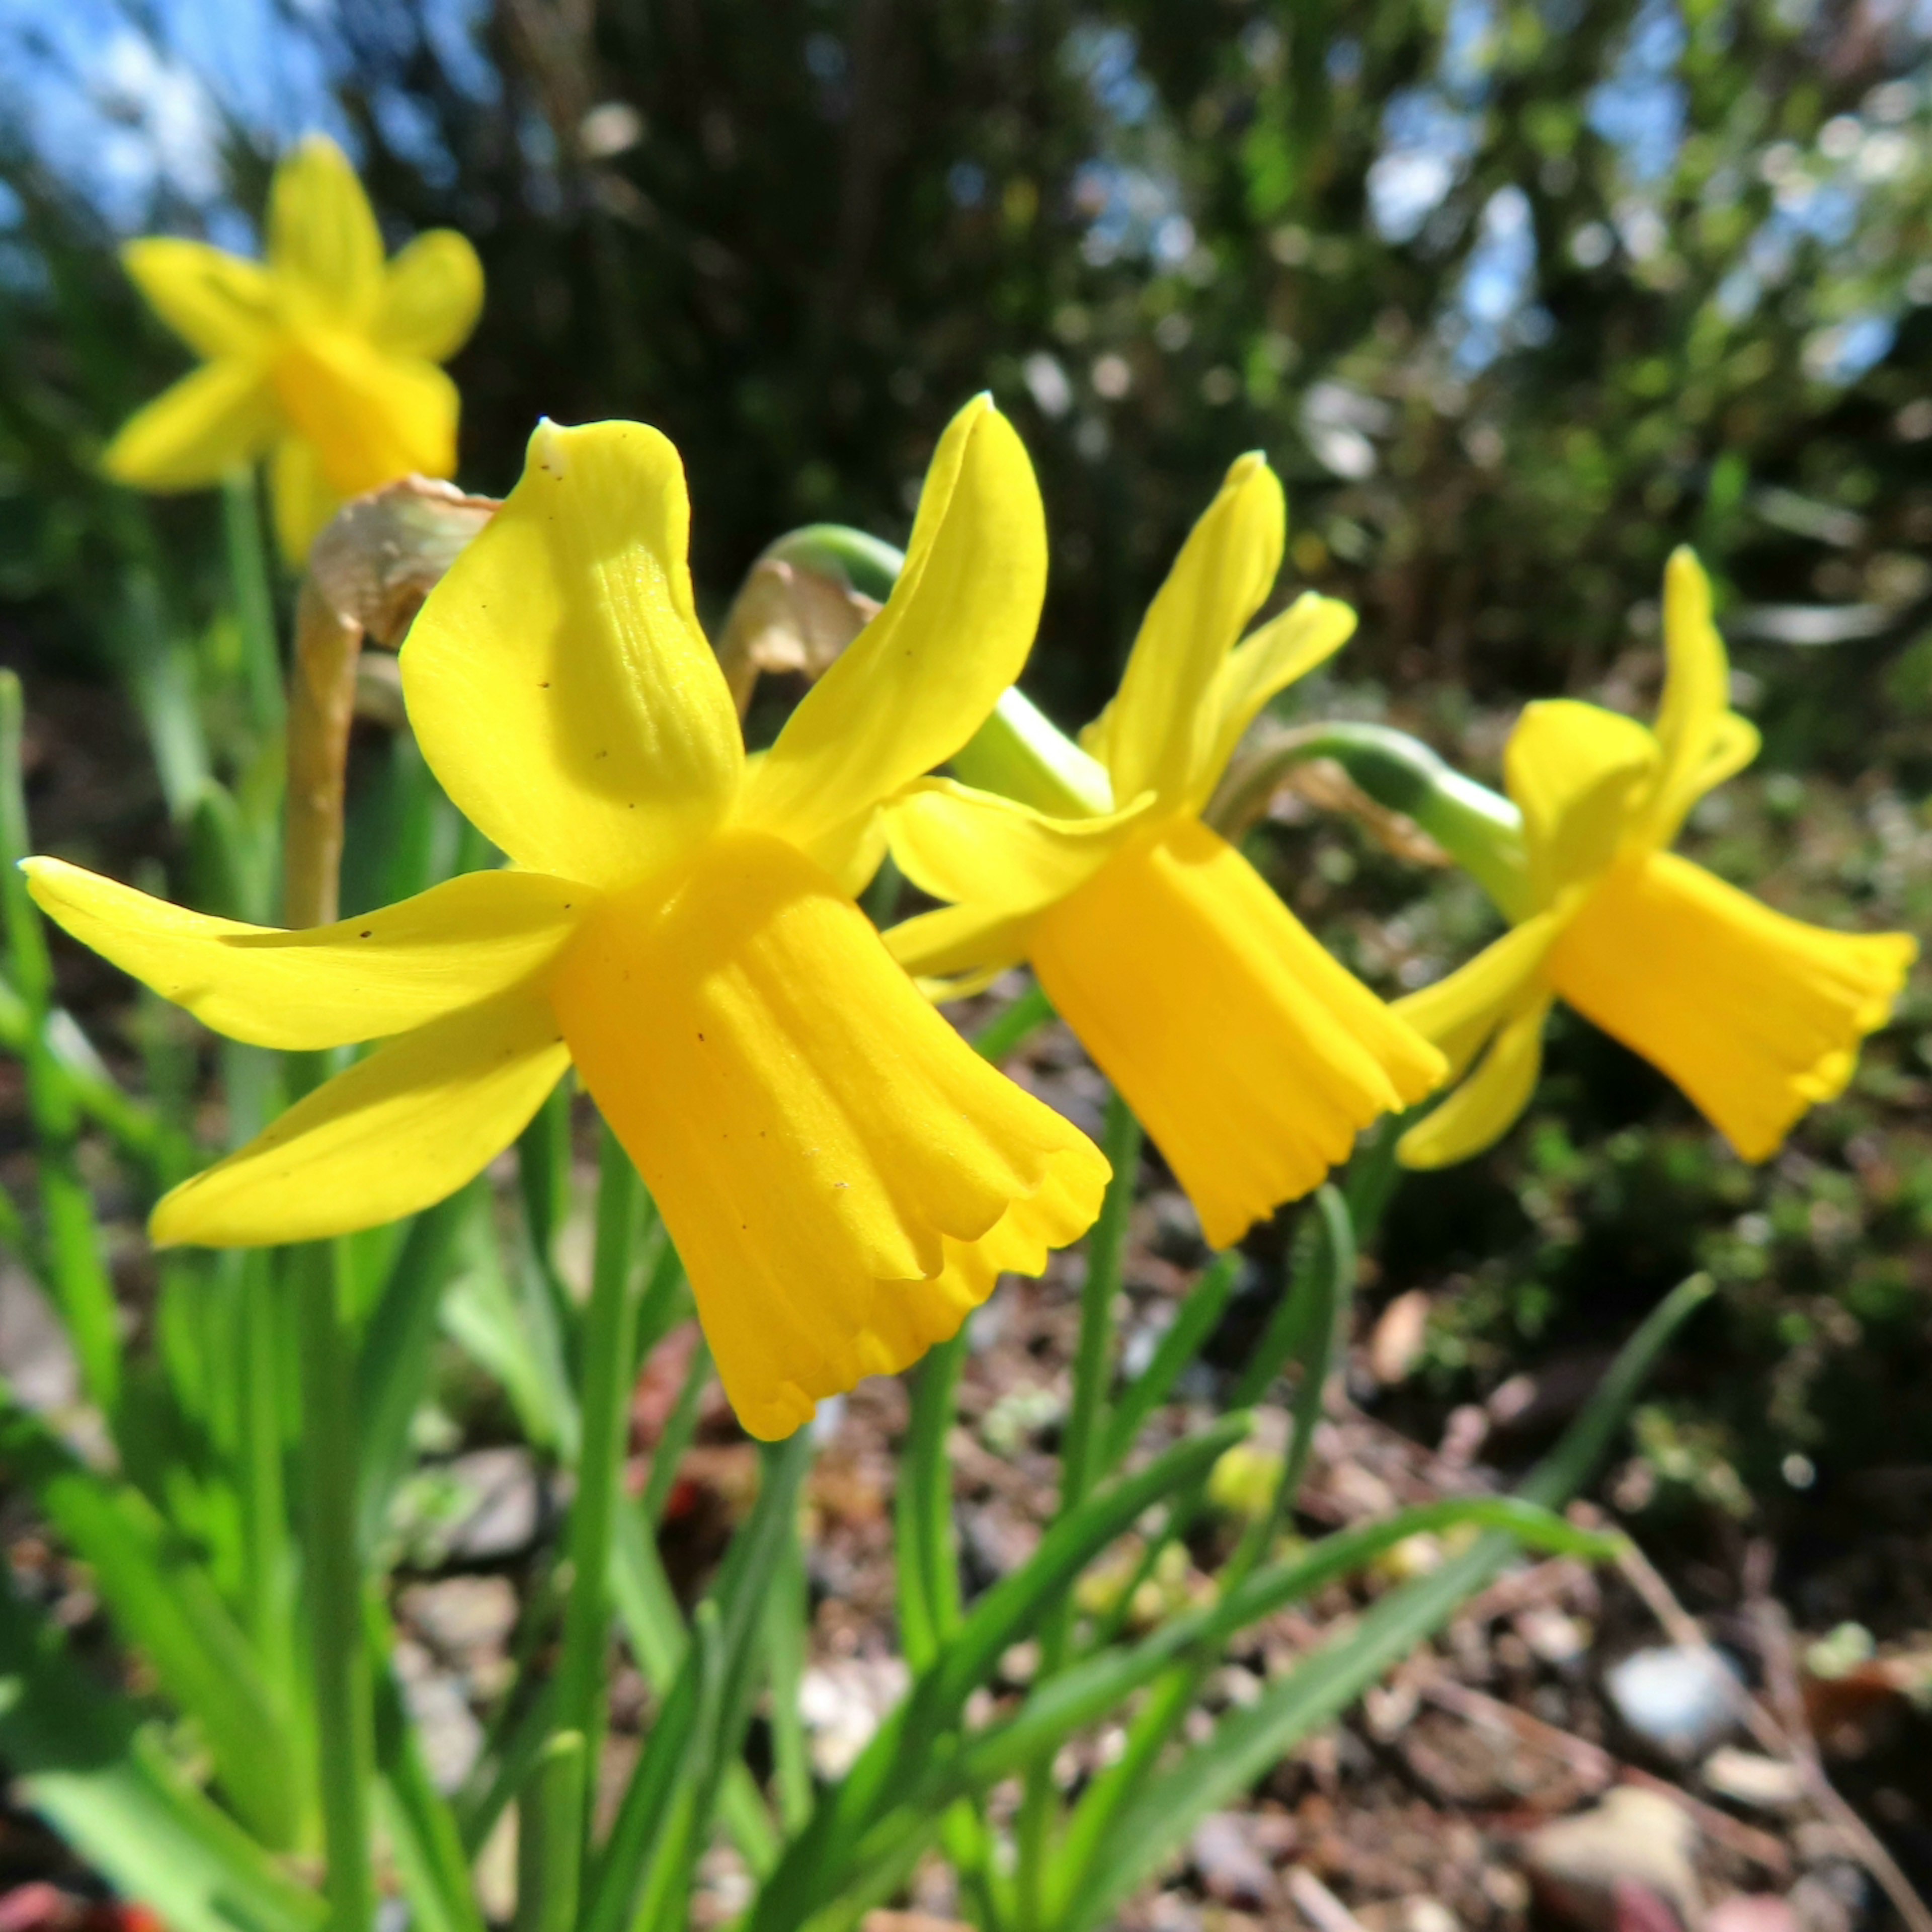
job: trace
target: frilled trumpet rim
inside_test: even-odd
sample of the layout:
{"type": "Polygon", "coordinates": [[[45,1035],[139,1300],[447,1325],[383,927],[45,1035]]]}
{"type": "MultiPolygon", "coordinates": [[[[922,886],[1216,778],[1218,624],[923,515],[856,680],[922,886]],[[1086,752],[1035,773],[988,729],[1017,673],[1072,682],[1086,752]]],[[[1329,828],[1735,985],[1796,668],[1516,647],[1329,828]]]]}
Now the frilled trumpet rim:
{"type": "Polygon", "coordinates": [[[742,830],[720,832],[666,877],[606,897],[588,916],[554,969],[550,1003],[584,1080],[651,1189],[686,1265],[728,1394],[747,1430],[766,1440],[790,1434],[823,1399],[870,1374],[898,1372],[952,1333],[1005,1269],[1039,1273],[1048,1248],[1076,1238],[1094,1219],[1107,1177],[1106,1162],[1078,1130],[982,1061],[918,995],[854,904],[814,862],[778,838],[742,830]]]}
{"type": "Polygon", "coordinates": [[[1851,1078],[1862,1040],[1886,1022],[1918,950],[1909,934],[1842,934],[1781,915],[1688,861],[1660,852],[1614,868],[1567,924],[1547,957],[1549,981],[1579,1011],[1667,1074],[1747,1160],[1768,1159],[1808,1107],[1837,1096],[1851,1078]]]}
{"type": "Polygon", "coordinates": [[[1324,952],[1235,849],[1194,818],[1172,819],[1128,843],[1083,886],[1039,915],[1029,932],[1028,953],[1047,994],[1139,1116],[1198,1210],[1207,1240],[1225,1247],[1280,1204],[1309,1192],[1350,1150],[1357,1133],[1381,1114],[1414,1103],[1442,1079],[1444,1058],[1324,952]]]}

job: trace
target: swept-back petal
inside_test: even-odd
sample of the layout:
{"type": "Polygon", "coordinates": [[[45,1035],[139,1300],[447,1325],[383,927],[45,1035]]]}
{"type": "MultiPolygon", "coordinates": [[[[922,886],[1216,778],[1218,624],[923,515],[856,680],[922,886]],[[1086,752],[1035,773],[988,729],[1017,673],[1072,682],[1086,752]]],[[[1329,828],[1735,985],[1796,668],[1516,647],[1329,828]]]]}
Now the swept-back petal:
{"type": "Polygon", "coordinates": [[[366,329],[379,311],[383,289],[383,248],[374,214],[354,170],[339,147],[325,136],[307,136],[278,163],[272,183],[268,218],[268,262],[296,316],[327,317],[355,328],[366,329]]]}
{"type": "Polygon", "coordinates": [[[1046,566],[1045,518],[1031,465],[1016,431],[984,395],[959,412],[942,437],[927,475],[904,566],[888,603],[802,700],[746,788],[740,820],[818,853],[819,842],[952,754],[975,731],[1024,666],[1043,600],[1046,566]]]}
{"type": "Polygon", "coordinates": [[[1670,558],[1666,571],[1664,620],[1666,677],[1655,729],[1662,758],[1645,814],[1652,842],[1663,846],[1673,839],[1690,808],[1704,793],[1738,766],[1717,755],[1721,742],[1734,755],[1742,747],[1729,710],[1729,665],[1724,645],[1714,622],[1710,584],[1695,555],[1688,547],[1679,547],[1670,558]]]}
{"type": "Polygon", "coordinates": [[[330,487],[322,473],[320,455],[313,445],[298,435],[284,436],[275,445],[270,472],[272,508],[278,544],[286,560],[298,569],[304,564],[314,539],[341,506],[342,497],[330,487]]]}
{"type": "Polygon", "coordinates": [[[964,1307],[951,1284],[934,1287],[959,1256],[998,1234],[1018,1203],[1063,1201],[1056,1238],[1069,1239],[1097,1212],[1106,1163],[1077,1130],[986,1065],[915,992],[855,907],[796,849],[770,836],[731,830],[709,842],[674,873],[605,900],[557,966],[551,996],[584,1079],[650,1186],[685,1263],[726,1388],[747,1428],[767,1437],[785,1434],[809,1415],[813,1402],[868,1374],[892,1371],[956,1324],[964,1307]]]}
{"type": "Polygon", "coordinates": [[[537,874],[497,872],[465,874],[393,906],[326,926],[292,931],[258,927],[194,913],[55,859],[26,860],[30,890],[41,909],[75,937],[220,1034],[254,1044],[284,1049],[318,1049],[396,1034],[505,990],[537,972],[564,943],[596,896],[580,885],[537,874]]]}
{"type": "Polygon", "coordinates": [[[140,410],[119,430],[103,455],[104,468],[116,481],[148,490],[171,491],[207,488],[236,466],[252,462],[270,446],[280,421],[273,391],[256,364],[241,359],[223,359],[196,369],[140,410]]]}
{"type": "Polygon", "coordinates": [[[1130,798],[1151,788],[1176,806],[1186,803],[1191,782],[1203,767],[1218,733],[1209,694],[1244,626],[1267,597],[1280,568],[1286,532],[1286,508],[1280,484],[1262,454],[1254,452],[1234,463],[1214,502],[1197,523],[1142,623],[1115,699],[1081,739],[1084,748],[1109,767],[1116,797],[1130,798]]]}
{"type": "Polygon", "coordinates": [[[339,330],[312,330],[290,338],[272,367],[272,380],[285,417],[314,449],[325,480],[339,497],[356,495],[412,472],[446,477],[454,469],[460,400],[454,382],[430,362],[386,355],[365,338],[339,330]]]}
{"type": "Polygon", "coordinates": [[[688,508],[680,460],[666,438],[641,424],[614,422],[569,430],[544,423],[532,436],[524,476],[502,508],[455,562],[416,616],[400,658],[406,700],[423,752],[452,798],[476,826],[524,867],[612,886],[641,878],[669,862],[721,821],[736,795],[744,755],[735,707],[694,614],[687,561],[688,508]]]}
{"type": "Polygon", "coordinates": [[[1146,794],[1120,812],[1091,819],[1054,819],[1009,798],[973,789],[949,779],[933,779],[911,788],[884,809],[889,842],[898,864],[914,884],[935,898],[1018,914],[1031,911],[1078,888],[1102,865],[1155,805],[1154,794],[1146,794]]]}
{"type": "Polygon", "coordinates": [[[941,1001],[976,991],[1026,956],[1029,919],[974,904],[948,906],[910,918],[889,929],[884,936],[889,952],[916,980],[927,998],[941,1001]]]}
{"type": "Polygon", "coordinates": [[[1618,867],[1585,902],[1550,952],[1547,970],[1556,987],[1578,1010],[1666,1073],[1747,1160],[1768,1159],[1808,1106],[1835,1096],[1851,1078],[1862,1039],[1886,1022],[1918,948],[1909,934],[1841,934],[1785,916],[1675,854],[1655,854],[1618,867]]]}
{"type": "Polygon", "coordinates": [[[1443,1057],[1325,952],[1236,850],[1193,818],[1156,826],[1133,842],[1076,892],[1034,917],[1028,954],[1048,997],[1143,1121],[1197,1208],[1207,1239],[1217,1248],[1232,1244],[1255,1221],[1314,1187],[1377,1116],[1412,1105],[1442,1079],[1443,1057]]]}
{"type": "Polygon", "coordinates": [[[373,334],[377,345],[393,355],[442,362],[457,352],[470,338],[480,314],[484,298],[484,275],[476,250],[466,237],[452,230],[435,230],[421,235],[401,250],[386,268],[381,304],[374,320],[373,334]]]}
{"type": "Polygon", "coordinates": [[[260,357],[275,321],[273,288],[268,274],[260,264],[234,256],[205,243],[176,238],[154,237],[132,241],[122,248],[121,258],[125,269],[160,318],[204,359],[260,357]]]}
{"type": "Polygon", "coordinates": [[[1496,1033],[1473,1074],[1400,1140],[1396,1152],[1400,1164],[1412,1169],[1436,1169],[1468,1159],[1499,1140],[1519,1118],[1534,1091],[1540,1068],[1542,1035],[1553,994],[1546,988],[1522,999],[1496,1033]]]}
{"type": "Polygon", "coordinates": [[[247,1246],[314,1240],[380,1225],[430,1206],[466,1183],[522,1131],[569,1063],[550,1009],[540,995],[520,991],[454,1012],[392,1040],[298,1103],[248,1145],[174,1190],[157,1205],[149,1226],[157,1246],[247,1246]]]}
{"type": "Polygon", "coordinates": [[[1190,802],[1204,805],[1250,725],[1270,699],[1325,661],[1352,635],[1357,624],[1356,613],[1345,604],[1310,591],[1238,645],[1217,670],[1208,705],[1210,732],[1190,788],[1190,802]]]}
{"type": "Polygon", "coordinates": [[[1615,861],[1632,823],[1634,801],[1657,766],[1658,744],[1648,730],[1621,715],[1580,701],[1556,699],[1527,706],[1504,750],[1505,783],[1510,796],[1522,809],[1533,903],[1546,907],[1564,887],[1598,875],[1615,861]]]}
{"type": "Polygon", "coordinates": [[[1545,911],[1513,928],[1444,978],[1393,1002],[1393,1010],[1445,1054],[1451,1077],[1460,1076],[1510,1013],[1522,1006],[1528,988],[1540,973],[1544,958],[1562,927],[1561,915],[1545,911]]]}

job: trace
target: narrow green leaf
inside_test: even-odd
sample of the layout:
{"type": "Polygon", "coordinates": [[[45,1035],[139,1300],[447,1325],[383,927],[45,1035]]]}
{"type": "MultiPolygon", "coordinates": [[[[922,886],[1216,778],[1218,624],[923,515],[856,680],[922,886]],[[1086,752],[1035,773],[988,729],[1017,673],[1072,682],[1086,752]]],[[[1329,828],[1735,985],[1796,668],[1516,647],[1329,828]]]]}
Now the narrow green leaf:
{"type": "Polygon", "coordinates": [[[1144,1372],[1124,1390],[1111,1416],[1102,1460],[1108,1469],[1118,1466],[1150,1415],[1168,1400],[1179,1377],[1198,1355],[1217,1325],[1240,1277],[1244,1263],[1239,1251],[1231,1250],[1216,1256],[1189,1292],[1144,1372]]]}
{"type": "Polygon", "coordinates": [[[200,1724],[229,1802],[267,1845],[284,1849],[293,1844],[298,1825],[298,1781],[288,1746],[286,1716],[263,1685],[245,1641],[206,1574],[139,1490],[88,1471],[40,1421],[0,1390],[0,1462],[28,1487],[58,1537],[94,1569],[96,1586],[122,1636],[148,1659],[167,1697],[200,1724]]]}
{"type": "MultiPolygon", "coordinates": [[[[1495,1579],[1520,1546],[1513,1534],[1492,1532],[1473,1547],[1376,1603],[1347,1636],[1329,1644],[1269,1688],[1257,1704],[1223,1718],[1211,1738],[1144,1785],[1115,1816],[1066,1901],[1065,1932],[1089,1932],[1156,1871],[1205,1814],[1227,1804],[1304,1738],[1347,1708],[1369,1686],[1446,1622],[1460,1605],[1495,1579]]],[[[1609,1444],[1641,1384],[1671,1335],[1712,1291],[1708,1277],[1696,1276],[1676,1289],[1630,1338],[1583,1413],[1523,1487],[1524,1498],[1550,1508],[1561,1504],[1584,1479],[1609,1444]]]]}
{"type": "Polygon", "coordinates": [[[322,1900],[288,1879],[277,1861],[142,1742],[136,1712],[126,1700],[108,1695],[73,1658],[61,1634],[20,1600],[9,1580],[0,1575],[0,1755],[28,1804],[48,1820],[74,1852],[122,1892],[151,1906],[172,1932],[316,1932],[326,1916],[322,1900]]]}
{"type": "Polygon", "coordinates": [[[582,1732],[568,1729],[555,1734],[544,1747],[518,1798],[518,1894],[513,1932],[571,1932],[576,1922],[582,1863],[587,1780],[586,1740],[582,1732]]]}

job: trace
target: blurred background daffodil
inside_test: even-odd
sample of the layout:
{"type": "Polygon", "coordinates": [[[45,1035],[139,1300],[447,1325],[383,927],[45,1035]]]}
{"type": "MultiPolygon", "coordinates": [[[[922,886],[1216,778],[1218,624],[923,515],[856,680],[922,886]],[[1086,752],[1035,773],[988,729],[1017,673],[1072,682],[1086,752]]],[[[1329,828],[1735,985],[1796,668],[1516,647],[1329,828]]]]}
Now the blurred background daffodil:
{"type": "Polygon", "coordinates": [[[212,486],[231,470],[269,458],[277,537],[286,560],[299,568],[315,536],[344,500],[412,472],[444,478],[454,470],[459,398],[454,384],[440,366],[467,340],[482,309],[483,273],[471,243],[452,230],[425,232],[388,262],[373,210],[350,164],[334,142],[316,134],[304,140],[277,166],[270,196],[266,262],[251,262],[195,240],[153,236],[130,242],[122,253],[127,270],[157,314],[203,359],[202,364],[137,412],[111,441],[104,464],[117,481],[164,493],[212,486]]]}

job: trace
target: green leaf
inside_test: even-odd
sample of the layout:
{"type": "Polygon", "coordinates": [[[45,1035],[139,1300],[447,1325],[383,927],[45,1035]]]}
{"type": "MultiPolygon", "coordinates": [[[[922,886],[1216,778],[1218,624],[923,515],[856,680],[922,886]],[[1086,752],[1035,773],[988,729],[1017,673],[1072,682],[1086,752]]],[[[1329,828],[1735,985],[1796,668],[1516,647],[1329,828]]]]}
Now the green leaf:
{"type": "Polygon", "coordinates": [[[287,1718],[263,1684],[246,1642],[206,1572],[174,1537],[152,1504],[135,1489],[88,1471],[37,1418],[5,1398],[0,1412],[0,1461],[28,1486],[58,1536],[88,1564],[119,1636],[148,1659],[167,1697],[198,1724],[229,1801],[265,1843],[279,1848],[292,1845],[299,1820],[296,1769],[289,1749],[287,1718]]]}
{"type": "Polygon", "coordinates": [[[80,1856],[123,1892],[150,1906],[172,1932],[316,1932],[326,1916],[322,1900],[288,1879],[272,1857],[184,1779],[142,1735],[134,1706],[103,1691],[74,1661],[60,1634],[24,1603],[0,1575],[0,1754],[26,1798],[80,1856]]]}
{"type": "Polygon", "coordinates": [[[582,1867],[586,1776],[585,1737],[579,1730],[566,1730],[551,1737],[541,1753],[519,1796],[518,1826],[518,1894],[513,1932],[570,1932],[575,1924],[582,1867]]]}
{"type": "Polygon", "coordinates": [[[1248,1432],[1250,1419],[1228,1416],[1166,1452],[1144,1468],[1100,1490],[1049,1529],[1030,1561],[987,1591],[874,1737],[840,1786],[822,1795],[811,1819],[762,1890],[747,1923],[748,1932],[777,1932],[799,1924],[851,1882],[854,1848],[875,1820],[890,1809],[933,1756],[948,1748],[971,1692],[989,1676],[1002,1654],[1053,1610],[1090,1561],[1151,1505],[1200,1478],[1220,1455],[1248,1432]]]}
{"type": "Polygon", "coordinates": [[[1102,1460],[1106,1468],[1116,1466],[1132,1445],[1150,1416],[1167,1401],[1179,1376],[1196,1357],[1219,1322],[1240,1277],[1244,1259],[1238,1251],[1232,1250],[1216,1256],[1189,1292],[1144,1371],[1123,1390],[1110,1418],[1102,1460]]]}
{"type": "MultiPolygon", "coordinates": [[[[1363,1691],[1450,1619],[1460,1605],[1493,1580],[1518,1550],[1516,1538],[1506,1532],[1487,1534],[1476,1546],[1376,1603],[1348,1634],[1329,1643],[1268,1689],[1256,1704],[1224,1718],[1210,1738],[1144,1785],[1113,1819],[1085,1865],[1081,1883],[1067,1887],[1064,1932],[1083,1932],[1103,1922],[1124,1898],[1156,1872],[1205,1815],[1233,1800],[1303,1738],[1345,1710],[1363,1691]]],[[[1673,1292],[1628,1342],[1585,1411],[1523,1488],[1526,1498],[1548,1507],[1561,1503],[1584,1479],[1605,1449],[1659,1352],[1679,1324],[1712,1292],[1708,1280],[1696,1276],[1673,1292]]]]}

